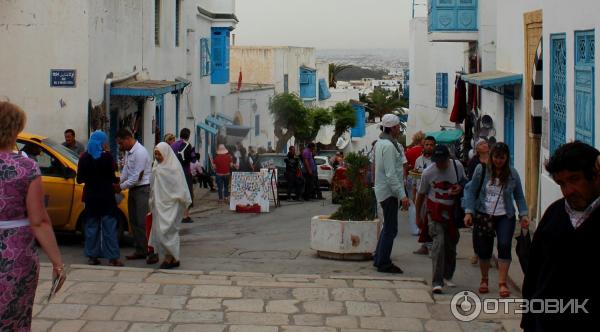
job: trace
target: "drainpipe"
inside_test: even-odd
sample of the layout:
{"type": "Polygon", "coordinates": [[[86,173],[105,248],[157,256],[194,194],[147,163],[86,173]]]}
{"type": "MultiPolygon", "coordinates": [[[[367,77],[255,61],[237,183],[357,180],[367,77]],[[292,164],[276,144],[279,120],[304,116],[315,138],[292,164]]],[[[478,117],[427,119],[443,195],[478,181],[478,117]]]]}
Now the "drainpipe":
{"type": "Polygon", "coordinates": [[[109,120],[110,122],[110,91],[113,83],[117,83],[125,81],[134,77],[139,73],[139,70],[135,70],[135,66],[134,68],[134,72],[131,73],[123,77],[117,78],[113,78],[113,73],[111,72],[107,75],[104,84],[104,98],[105,108],[107,111],[109,120]]]}

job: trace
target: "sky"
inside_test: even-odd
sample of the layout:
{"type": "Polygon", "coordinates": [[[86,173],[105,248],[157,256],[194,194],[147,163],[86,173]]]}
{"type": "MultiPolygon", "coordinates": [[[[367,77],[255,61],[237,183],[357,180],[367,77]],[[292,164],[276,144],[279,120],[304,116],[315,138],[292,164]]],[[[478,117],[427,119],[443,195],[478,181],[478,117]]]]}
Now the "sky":
{"type": "MultiPolygon", "coordinates": [[[[237,45],[302,46],[328,49],[409,48],[409,21],[411,17],[412,0],[236,0],[236,14],[240,21],[235,31],[237,45]]],[[[424,6],[417,6],[417,14],[425,10],[424,6]]],[[[425,3],[425,0],[417,0],[417,3],[425,3]]]]}

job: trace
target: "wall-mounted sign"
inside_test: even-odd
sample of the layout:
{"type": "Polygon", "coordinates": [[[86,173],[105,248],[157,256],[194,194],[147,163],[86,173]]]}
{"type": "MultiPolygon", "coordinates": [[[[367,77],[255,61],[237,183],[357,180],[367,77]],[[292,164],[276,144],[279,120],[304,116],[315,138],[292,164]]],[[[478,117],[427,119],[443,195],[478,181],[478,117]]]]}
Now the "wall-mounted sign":
{"type": "Polygon", "coordinates": [[[50,76],[50,87],[67,87],[72,88],[76,87],[76,70],[56,69],[51,69],[50,76]]]}

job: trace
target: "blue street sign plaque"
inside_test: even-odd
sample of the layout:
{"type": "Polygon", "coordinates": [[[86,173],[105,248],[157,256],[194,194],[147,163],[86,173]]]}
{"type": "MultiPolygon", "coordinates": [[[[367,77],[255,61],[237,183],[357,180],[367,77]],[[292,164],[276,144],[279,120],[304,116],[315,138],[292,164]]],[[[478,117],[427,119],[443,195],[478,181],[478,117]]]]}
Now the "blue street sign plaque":
{"type": "Polygon", "coordinates": [[[50,87],[65,87],[72,88],[76,87],[76,70],[55,69],[51,69],[50,78],[50,87]]]}

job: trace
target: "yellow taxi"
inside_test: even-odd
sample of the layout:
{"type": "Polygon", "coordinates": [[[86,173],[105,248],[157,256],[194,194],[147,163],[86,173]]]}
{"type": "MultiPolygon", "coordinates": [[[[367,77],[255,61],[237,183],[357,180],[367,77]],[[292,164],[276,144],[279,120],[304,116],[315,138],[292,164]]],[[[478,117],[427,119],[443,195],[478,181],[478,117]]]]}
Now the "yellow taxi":
{"type": "MultiPolygon", "coordinates": [[[[17,139],[17,151],[24,152],[30,158],[36,160],[40,168],[45,196],[45,204],[55,230],[59,231],[72,232],[78,231],[83,233],[83,226],[85,206],[82,200],[83,190],[83,184],[77,184],[76,179],[78,163],[78,157],[74,152],[51,139],[42,136],[26,133],[20,133],[17,139]]],[[[119,210],[117,218],[119,222],[119,236],[122,240],[126,230],[132,235],[132,228],[128,221],[127,200],[127,192],[123,192],[123,198],[119,204],[119,210]]]]}

